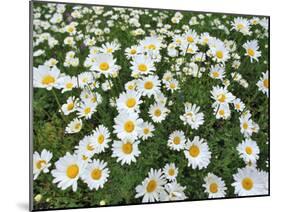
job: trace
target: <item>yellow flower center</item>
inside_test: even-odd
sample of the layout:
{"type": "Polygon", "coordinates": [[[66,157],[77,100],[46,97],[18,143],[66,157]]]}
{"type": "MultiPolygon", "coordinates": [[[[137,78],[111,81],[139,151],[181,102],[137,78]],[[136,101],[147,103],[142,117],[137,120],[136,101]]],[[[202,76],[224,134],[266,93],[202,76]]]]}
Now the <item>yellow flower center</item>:
{"type": "Polygon", "coordinates": [[[46,161],[44,160],[38,160],[36,164],[36,168],[39,169],[41,169],[43,165],[46,165],[46,161]]]}
{"type": "Polygon", "coordinates": [[[212,74],[214,78],[218,78],[219,76],[219,72],[215,71],[212,73],[212,74]]]}
{"type": "Polygon", "coordinates": [[[86,107],[84,110],[84,112],[86,115],[90,113],[91,112],[91,108],[90,107],[86,107]]]}
{"type": "Polygon", "coordinates": [[[99,180],[101,178],[102,174],[102,170],[98,169],[100,168],[96,168],[92,170],[91,175],[91,176],[93,180],[99,180]]]}
{"type": "Polygon", "coordinates": [[[131,49],[130,52],[130,54],[134,55],[134,53],[135,55],[137,51],[136,50],[136,49],[131,49]]]}
{"type": "Polygon", "coordinates": [[[224,116],[225,112],[222,108],[220,111],[219,109],[219,114],[220,116],[224,116]]]}
{"type": "Polygon", "coordinates": [[[99,64],[101,65],[99,66],[102,71],[107,71],[109,68],[109,64],[107,62],[103,62],[99,64]]]}
{"type": "Polygon", "coordinates": [[[248,55],[252,57],[255,55],[255,51],[252,49],[250,47],[247,51],[248,55]]]}
{"type": "Polygon", "coordinates": [[[162,113],[160,109],[156,109],[154,112],[154,115],[157,117],[161,116],[162,113]]]}
{"type": "Polygon", "coordinates": [[[192,157],[196,157],[200,154],[200,150],[196,145],[192,145],[189,149],[189,152],[192,157]]]}
{"type": "Polygon", "coordinates": [[[168,173],[170,176],[174,176],[175,174],[175,170],[172,168],[170,168],[168,172],[168,173]]]}
{"type": "Polygon", "coordinates": [[[146,188],[147,192],[151,193],[151,192],[155,191],[155,190],[157,186],[157,182],[154,180],[150,180],[149,183],[148,183],[146,188]]]}
{"type": "Polygon", "coordinates": [[[55,78],[54,77],[50,75],[47,75],[43,77],[42,82],[43,85],[49,85],[54,83],[55,82],[55,78]]]}
{"type": "Polygon", "coordinates": [[[124,125],[124,129],[126,132],[131,133],[133,130],[134,132],[135,126],[133,121],[127,121],[124,125]]]}
{"type": "Polygon", "coordinates": [[[170,83],[170,87],[171,89],[175,89],[176,88],[176,84],[174,83],[170,83]]]}
{"type": "Polygon", "coordinates": [[[94,148],[91,144],[87,144],[87,150],[89,151],[93,151],[94,149],[94,148]]]}
{"type": "Polygon", "coordinates": [[[82,155],[82,160],[86,161],[88,158],[86,155],[82,155]]]}
{"type": "Polygon", "coordinates": [[[131,154],[133,150],[133,145],[129,142],[128,142],[122,145],[122,151],[126,154],[131,154]]]}
{"type": "Polygon", "coordinates": [[[220,94],[218,97],[218,101],[222,103],[224,103],[226,99],[226,95],[224,94],[220,94]]]}
{"type": "Polygon", "coordinates": [[[149,44],[151,45],[148,45],[148,49],[151,50],[155,50],[156,48],[157,47],[153,44],[149,44]]]}
{"type": "Polygon", "coordinates": [[[243,179],[242,182],[242,187],[246,190],[251,190],[253,186],[253,184],[254,184],[252,179],[248,177],[247,177],[243,179]]]}
{"type": "Polygon", "coordinates": [[[223,57],[223,52],[219,50],[220,51],[216,51],[216,54],[217,58],[222,59],[223,57]]]}
{"type": "Polygon", "coordinates": [[[139,71],[144,72],[148,71],[146,70],[148,69],[146,64],[139,64],[138,67],[139,71]]]}
{"type": "Polygon", "coordinates": [[[187,40],[189,43],[193,43],[194,42],[194,38],[191,36],[189,36],[188,35],[187,40]]]}
{"type": "Polygon", "coordinates": [[[105,138],[103,134],[100,134],[97,139],[99,144],[102,144],[104,142],[105,138]]]}
{"type": "Polygon", "coordinates": [[[211,193],[217,193],[218,191],[218,187],[217,183],[211,183],[209,189],[211,193]]]}
{"type": "Polygon", "coordinates": [[[73,83],[72,82],[68,82],[67,84],[66,82],[66,88],[69,89],[73,88],[73,83]]]}
{"type": "Polygon", "coordinates": [[[144,128],[143,130],[144,134],[147,134],[151,131],[147,128],[144,128]]]}
{"type": "Polygon", "coordinates": [[[181,139],[179,138],[181,137],[177,136],[173,139],[173,143],[177,145],[180,144],[181,139]]]}
{"type": "Polygon", "coordinates": [[[79,123],[78,123],[73,127],[77,130],[79,130],[81,128],[81,124],[79,123]]]}
{"type": "Polygon", "coordinates": [[[74,108],[74,103],[72,102],[67,105],[67,110],[70,111],[74,108]]]}
{"type": "Polygon", "coordinates": [[[269,87],[269,83],[268,79],[265,79],[263,82],[264,87],[267,88],[269,87]]]}
{"type": "Polygon", "coordinates": [[[79,172],[79,168],[78,165],[74,164],[73,164],[71,165],[70,165],[67,167],[66,174],[69,178],[73,179],[77,177],[75,176],[77,176],[79,172]]]}
{"type": "Polygon", "coordinates": [[[154,85],[152,81],[147,81],[146,83],[145,81],[144,88],[149,90],[153,88],[154,85]]]}
{"type": "Polygon", "coordinates": [[[91,100],[94,104],[97,100],[96,96],[95,96],[91,98],[91,100]]]}
{"type": "Polygon", "coordinates": [[[249,146],[248,145],[245,149],[246,153],[249,155],[251,155],[253,151],[251,147],[249,146]]]}
{"type": "Polygon", "coordinates": [[[242,126],[244,130],[245,128],[245,130],[248,129],[248,125],[245,121],[242,126]]]}
{"type": "Polygon", "coordinates": [[[108,48],[107,51],[107,53],[112,53],[113,51],[113,49],[112,48],[108,48]]]}
{"type": "Polygon", "coordinates": [[[136,105],[136,101],[135,98],[129,98],[126,103],[127,107],[131,108],[135,106],[136,105]]]}
{"type": "Polygon", "coordinates": [[[242,23],[238,23],[240,24],[237,24],[237,28],[240,30],[244,28],[244,25],[242,23]]]}
{"type": "Polygon", "coordinates": [[[240,109],[241,108],[240,104],[237,104],[235,105],[236,109],[240,109]]]}

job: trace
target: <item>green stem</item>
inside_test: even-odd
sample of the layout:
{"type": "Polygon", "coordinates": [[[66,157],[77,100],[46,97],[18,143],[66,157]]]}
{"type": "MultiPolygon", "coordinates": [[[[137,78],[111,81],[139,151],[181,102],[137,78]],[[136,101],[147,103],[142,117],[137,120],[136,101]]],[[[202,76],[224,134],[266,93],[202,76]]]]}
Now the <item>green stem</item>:
{"type": "Polygon", "coordinates": [[[62,111],[61,112],[62,107],[56,94],[53,88],[52,91],[52,92],[55,98],[56,102],[59,107],[59,111],[61,114],[63,120],[67,123],[68,123],[67,120],[66,120],[64,115],[62,111]]]}

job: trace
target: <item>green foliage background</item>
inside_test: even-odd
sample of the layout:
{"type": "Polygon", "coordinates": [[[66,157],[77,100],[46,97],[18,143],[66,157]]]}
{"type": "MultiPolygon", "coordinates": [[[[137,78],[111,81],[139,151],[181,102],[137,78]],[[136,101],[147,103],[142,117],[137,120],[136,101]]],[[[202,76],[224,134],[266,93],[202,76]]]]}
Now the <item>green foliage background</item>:
{"type": "MultiPolygon", "coordinates": [[[[237,172],[237,167],[244,167],[244,162],[239,158],[236,147],[244,138],[240,132],[239,119],[239,114],[232,110],[231,120],[215,120],[211,106],[213,101],[210,97],[210,91],[214,85],[221,85],[221,82],[208,77],[206,71],[201,79],[188,76],[181,81],[181,90],[169,95],[166,90],[162,92],[172,100],[174,104],[169,108],[171,112],[166,119],[163,124],[155,124],[154,136],[148,140],[142,142],[139,146],[141,154],[136,163],[122,166],[111,157],[112,151],[108,148],[106,152],[93,157],[107,161],[110,172],[109,181],[105,184],[103,189],[96,191],[90,191],[85,183],[78,181],[78,192],[73,192],[70,187],[64,191],[58,189],[56,185],[52,183],[52,174],[40,174],[33,186],[34,196],[40,193],[43,197],[40,202],[35,202],[34,209],[81,207],[97,206],[103,200],[110,205],[140,203],[141,199],[134,199],[135,187],[142,182],[151,168],[160,169],[167,163],[174,162],[179,169],[177,180],[180,184],[187,187],[186,194],[190,200],[197,199],[206,199],[207,197],[202,186],[204,177],[210,172],[222,177],[227,187],[227,197],[235,197],[232,185],[233,179],[232,175],[237,172]],[[187,162],[182,151],[178,152],[168,149],[167,142],[170,133],[175,130],[183,130],[186,137],[192,139],[197,135],[206,139],[212,154],[211,162],[207,168],[202,170],[194,170],[187,166],[187,162]],[[188,126],[184,126],[179,118],[184,111],[184,105],[186,101],[199,105],[205,116],[205,123],[197,130],[193,130],[188,126]]],[[[53,153],[52,165],[51,169],[55,167],[53,163],[68,152],[72,152],[74,148],[83,137],[88,134],[101,122],[113,132],[113,120],[117,113],[116,109],[109,106],[109,97],[118,95],[125,87],[115,82],[113,89],[107,94],[99,88],[98,92],[103,95],[103,101],[90,121],[83,122],[84,126],[80,133],[72,135],[65,135],[64,130],[67,123],[63,120],[58,111],[59,108],[51,91],[40,89],[33,89],[33,137],[34,151],[41,151],[47,149],[53,153]]],[[[212,16],[205,16],[205,25],[190,26],[198,33],[208,32],[213,36],[223,39],[234,40],[238,45],[238,52],[241,57],[241,65],[238,70],[249,83],[249,87],[245,89],[235,82],[231,82],[229,89],[232,93],[242,99],[248,109],[252,112],[253,120],[259,124],[260,128],[259,133],[253,135],[252,139],[256,141],[260,149],[260,158],[258,162],[258,168],[268,171],[267,163],[269,151],[267,142],[269,138],[269,109],[268,98],[257,89],[256,83],[260,77],[269,67],[263,61],[268,60],[269,52],[265,46],[269,41],[265,38],[258,41],[263,55],[258,62],[250,63],[249,58],[244,57],[244,50],[240,44],[244,43],[248,40],[256,39],[256,34],[246,37],[237,32],[232,32],[228,35],[221,30],[210,26],[213,20],[218,19],[225,23],[234,19],[235,15],[212,14],[212,16]]],[[[87,70],[82,65],[89,52],[88,48],[83,48],[82,41],[78,41],[77,46],[81,48],[74,49],[80,61],[80,66],[67,68],[62,65],[67,51],[73,50],[71,47],[62,46],[66,33],[56,33],[49,31],[60,43],[52,49],[49,49],[47,43],[43,43],[32,50],[45,49],[45,56],[34,57],[34,68],[42,64],[51,57],[56,58],[59,62],[57,66],[62,72],[66,72],[71,75],[76,75],[87,70]]],[[[127,30],[122,31],[120,27],[124,24],[116,21],[110,33],[106,38],[106,42],[117,38],[121,45],[121,50],[114,54],[117,60],[117,64],[121,66],[120,79],[123,85],[130,80],[130,63],[124,54],[125,48],[136,44],[143,36],[134,37],[127,30]]],[[[179,24],[172,24],[172,30],[179,29],[193,17],[201,14],[194,12],[182,12],[184,17],[179,24]]],[[[169,69],[173,61],[165,61],[157,64],[157,75],[161,77],[165,70],[169,69]]],[[[147,98],[141,107],[142,117],[145,121],[149,120],[147,110],[153,100],[147,98]]],[[[149,24],[155,29],[157,23],[148,15],[142,15],[141,24],[149,24]]],[[[54,90],[61,103],[65,102],[68,96],[68,92],[61,94],[58,90],[54,90]]],[[[91,19],[90,15],[86,15],[81,19],[74,20],[79,23],[78,30],[85,31],[81,22],[85,20],[91,19]]],[[[46,4],[34,1],[34,8],[41,7],[42,13],[46,12],[46,4]]],[[[171,24],[170,20],[174,13],[173,11],[162,10],[168,17],[166,23],[171,24]]],[[[226,78],[231,79],[230,75],[232,71],[231,65],[226,65],[226,78]]],[[[101,26],[106,27],[106,17],[100,16],[101,26]]],[[[63,18],[72,11],[72,5],[68,5],[63,18]]],[[[149,10],[152,17],[157,16],[156,10],[149,10]]],[[[67,121],[73,120],[75,114],[66,117],[67,121]]],[[[72,91],[75,96],[79,95],[79,91],[72,91]]],[[[111,10],[111,7],[105,7],[105,10],[111,10]]],[[[113,140],[115,135],[111,134],[113,140]]],[[[230,25],[226,24],[230,30],[230,25]]]]}

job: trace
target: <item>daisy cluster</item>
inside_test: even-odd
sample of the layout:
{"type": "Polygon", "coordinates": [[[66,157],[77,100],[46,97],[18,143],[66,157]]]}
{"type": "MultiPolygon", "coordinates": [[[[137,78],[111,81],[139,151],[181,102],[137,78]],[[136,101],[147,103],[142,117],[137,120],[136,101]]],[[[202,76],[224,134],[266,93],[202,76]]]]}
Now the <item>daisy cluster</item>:
{"type": "MultiPolygon", "coordinates": [[[[40,123],[52,122],[54,116],[59,119],[63,138],[61,142],[47,143],[41,144],[36,127],[33,161],[33,170],[35,185],[37,181],[43,182],[51,179],[51,188],[57,187],[70,193],[82,191],[86,191],[88,195],[95,195],[107,188],[110,193],[110,187],[122,187],[120,176],[116,176],[115,169],[123,170],[124,179],[133,170],[141,171],[125,193],[120,193],[121,198],[126,199],[126,203],[182,200],[257,195],[268,194],[268,134],[267,113],[269,90],[268,53],[268,19],[264,17],[248,17],[141,9],[119,8],[42,3],[34,3],[33,38],[33,57],[34,63],[33,74],[34,102],[43,101],[43,96],[47,96],[46,104],[34,104],[34,124],[43,117],[40,123]],[[197,182],[197,192],[193,191],[194,187],[186,182],[197,182]],[[50,178],[42,178],[49,172],[50,178]],[[225,137],[219,135],[224,129],[225,137]]],[[[108,193],[103,198],[113,205],[115,197],[108,193]]],[[[51,133],[47,139],[54,138],[51,133]]],[[[91,205],[99,203],[91,201],[91,205]]]]}

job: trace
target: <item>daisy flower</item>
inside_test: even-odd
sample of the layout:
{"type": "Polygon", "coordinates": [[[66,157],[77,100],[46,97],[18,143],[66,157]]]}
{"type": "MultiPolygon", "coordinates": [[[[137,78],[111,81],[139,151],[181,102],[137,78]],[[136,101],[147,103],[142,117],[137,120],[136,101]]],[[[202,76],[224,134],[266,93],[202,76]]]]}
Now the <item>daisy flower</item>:
{"type": "Polygon", "coordinates": [[[231,112],[228,104],[221,104],[220,106],[219,104],[217,108],[214,108],[214,114],[216,117],[216,119],[225,119],[225,120],[229,118],[231,116],[231,112]]]}
{"type": "Polygon", "coordinates": [[[65,130],[66,133],[69,134],[78,133],[82,128],[82,126],[83,124],[81,119],[76,118],[72,120],[67,126],[65,130]]]}
{"type": "Polygon", "coordinates": [[[236,98],[233,102],[234,108],[236,111],[241,112],[245,109],[245,104],[240,100],[242,99],[236,98]]]}
{"type": "Polygon", "coordinates": [[[146,140],[151,137],[153,136],[153,132],[155,129],[154,125],[149,122],[143,122],[143,123],[141,127],[142,129],[140,133],[140,138],[141,136],[142,140],[146,140]]]}
{"type": "Polygon", "coordinates": [[[179,83],[176,79],[172,79],[169,81],[165,82],[165,87],[166,85],[167,90],[170,90],[173,94],[174,91],[179,89],[179,83]]]}
{"type": "Polygon", "coordinates": [[[210,52],[214,60],[220,63],[225,63],[230,57],[229,52],[222,41],[216,39],[212,39],[212,43],[211,41],[209,45],[210,47],[210,52]]]}
{"type": "Polygon", "coordinates": [[[184,152],[185,156],[188,160],[188,166],[191,166],[193,170],[194,169],[198,168],[200,171],[202,168],[206,168],[210,162],[211,157],[211,153],[209,150],[209,148],[206,142],[204,142],[204,139],[200,139],[199,136],[195,136],[192,142],[188,138],[188,142],[186,144],[186,149],[184,152]]]}
{"type": "Polygon", "coordinates": [[[100,47],[100,52],[105,53],[111,54],[120,49],[120,44],[114,41],[110,43],[108,42],[104,44],[103,43],[101,49],[100,47]]]}
{"type": "Polygon", "coordinates": [[[142,55],[138,55],[134,57],[132,62],[130,63],[132,64],[131,68],[132,72],[132,76],[146,75],[151,73],[152,72],[156,70],[154,66],[154,61],[150,58],[146,56],[142,55]]]}
{"type": "Polygon", "coordinates": [[[245,162],[246,163],[251,163],[255,164],[259,157],[260,150],[256,142],[250,139],[247,139],[243,141],[236,148],[239,153],[241,159],[242,158],[245,162]]]}
{"type": "Polygon", "coordinates": [[[96,148],[95,152],[98,153],[104,152],[107,147],[108,149],[108,143],[111,141],[110,136],[109,130],[103,125],[99,125],[94,131],[92,136],[93,142],[94,147],[96,148]]]}
{"type": "Polygon", "coordinates": [[[78,145],[76,146],[75,147],[75,153],[80,153],[82,155],[82,159],[87,160],[91,158],[94,154],[96,150],[94,149],[96,149],[93,143],[93,137],[91,136],[86,136],[81,140],[80,140],[78,145]]]}
{"type": "Polygon", "coordinates": [[[235,18],[233,22],[230,24],[232,25],[232,29],[237,31],[240,32],[245,35],[249,35],[251,34],[250,29],[250,21],[245,18],[240,17],[236,17],[238,18],[235,18]]]}
{"type": "Polygon", "coordinates": [[[148,172],[148,176],[142,183],[142,184],[137,186],[136,189],[137,195],[136,193],[135,198],[138,198],[143,196],[142,202],[144,203],[147,202],[152,202],[159,201],[161,193],[165,192],[163,187],[166,183],[166,182],[163,175],[161,170],[157,170],[151,169],[149,173],[148,172]]]}
{"type": "Polygon", "coordinates": [[[80,176],[83,172],[85,167],[85,163],[76,156],[78,155],[71,155],[71,154],[67,152],[65,156],[61,157],[55,164],[55,168],[51,173],[54,178],[52,183],[58,183],[57,187],[63,190],[67,189],[68,187],[72,186],[72,190],[75,192],[77,189],[77,182],[80,176]]]}
{"type": "Polygon", "coordinates": [[[180,151],[181,150],[185,148],[185,145],[186,139],[183,131],[175,130],[177,131],[175,131],[169,135],[168,143],[168,147],[172,150],[180,151]]]}
{"type": "Polygon", "coordinates": [[[182,186],[178,183],[174,181],[174,182],[169,183],[165,185],[165,188],[166,192],[162,192],[160,195],[160,200],[163,201],[174,201],[183,200],[187,199],[187,198],[184,192],[186,188],[185,186],[182,186]]]}
{"type": "Polygon", "coordinates": [[[33,86],[39,88],[45,88],[48,90],[50,90],[55,87],[56,89],[58,85],[58,80],[60,76],[60,70],[55,66],[51,68],[47,66],[43,65],[39,65],[38,68],[35,68],[34,66],[33,73],[33,86]]]}
{"type": "Polygon", "coordinates": [[[107,167],[107,162],[102,161],[104,160],[94,159],[92,163],[89,163],[86,167],[84,172],[81,177],[91,190],[95,189],[96,190],[100,189],[98,188],[103,188],[105,183],[108,181],[109,174],[110,172],[108,168],[107,167]]]}
{"type": "Polygon", "coordinates": [[[254,168],[248,167],[246,167],[241,169],[239,168],[236,174],[233,175],[234,181],[235,182],[231,184],[234,188],[234,193],[240,196],[263,195],[268,193],[268,192],[265,188],[266,183],[258,170],[254,168]]]}
{"type": "Polygon", "coordinates": [[[124,111],[124,112],[118,114],[118,115],[114,120],[115,123],[114,128],[114,133],[116,133],[118,138],[122,140],[127,139],[133,139],[133,140],[138,138],[140,134],[141,128],[141,126],[143,122],[143,120],[139,118],[137,113],[129,113],[124,111]]]}
{"type": "Polygon", "coordinates": [[[33,172],[34,178],[32,179],[36,180],[41,172],[43,171],[43,173],[47,173],[49,172],[49,168],[51,165],[50,161],[53,156],[53,154],[49,151],[45,149],[43,149],[40,155],[36,150],[33,154],[33,172]]]}
{"type": "Polygon", "coordinates": [[[222,178],[217,176],[212,173],[208,173],[208,175],[204,178],[204,182],[203,187],[205,188],[205,192],[208,194],[208,198],[221,198],[225,197],[227,188],[226,189],[225,183],[222,179],[222,178]]]}
{"type": "Polygon", "coordinates": [[[174,163],[169,163],[171,164],[166,164],[163,169],[163,172],[167,180],[171,181],[175,181],[178,174],[178,167],[177,169],[174,163]]]}
{"type": "Polygon", "coordinates": [[[114,141],[112,148],[113,154],[112,152],[112,157],[117,157],[117,162],[121,162],[121,165],[124,165],[125,163],[129,165],[133,162],[135,163],[136,161],[136,156],[137,158],[140,154],[141,153],[138,148],[138,143],[139,145],[140,141],[136,141],[128,139],[120,141],[114,141]]]}
{"type": "Polygon", "coordinates": [[[144,38],[141,42],[140,40],[140,47],[144,50],[150,52],[156,52],[154,51],[158,52],[160,50],[161,46],[161,41],[158,37],[154,36],[150,36],[152,37],[148,37],[144,38]]]}
{"type": "Polygon", "coordinates": [[[183,121],[184,125],[188,124],[193,129],[198,129],[200,125],[202,125],[204,122],[204,114],[201,112],[199,112],[200,108],[200,107],[195,104],[194,104],[189,103],[185,104],[185,113],[182,115],[180,115],[180,119],[183,121]]]}
{"type": "Polygon", "coordinates": [[[93,74],[89,72],[83,72],[84,73],[80,73],[78,76],[78,85],[80,88],[84,88],[85,86],[90,84],[93,83],[93,74]]]}
{"type": "Polygon", "coordinates": [[[140,47],[133,45],[135,46],[132,46],[128,48],[125,49],[125,54],[128,59],[132,58],[141,53],[140,48],[140,47]]]}
{"type": "Polygon", "coordinates": [[[160,89],[161,83],[157,75],[153,76],[151,75],[147,77],[145,77],[142,79],[138,80],[137,85],[137,89],[143,96],[147,96],[150,97],[153,95],[158,95],[156,94],[160,92],[160,89]]]}
{"type": "Polygon", "coordinates": [[[64,115],[68,115],[76,110],[78,100],[76,99],[74,98],[76,97],[71,96],[69,97],[68,98],[66,103],[62,105],[61,110],[64,114],[64,115]]]}
{"type": "Polygon", "coordinates": [[[252,63],[254,58],[257,62],[258,60],[258,59],[261,55],[261,51],[259,51],[259,48],[257,40],[253,40],[251,41],[247,41],[244,45],[243,43],[243,47],[246,51],[245,55],[250,57],[250,60],[252,63]]]}
{"type": "Polygon", "coordinates": [[[245,112],[247,113],[242,114],[239,119],[240,123],[240,129],[242,130],[240,130],[243,135],[247,137],[251,136],[253,132],[254,123],[253,122],[251,118],[251,114],[249,112],[245,112]]]}
{"type": "Polygon", "coordinates": [[[58,79],[58,88],[63,90],[61,92],[63,93],[67,91],[71,91],[72,89],[77,87],[77,79],[74,75],[73,77],[69,76],[64,76],[58,79]]]}
{"type": "Polygon", "coordinates": [[[194,44],[196,43],[198,38],[197,34],[194,30],[190,30],[186,32],[183,36],[185,42],[190,45],[190,44],[194,44]]]}
{"type": "Polygon", "coordinates": [[[97,104],[90,101],[82,101],[77,108],[77,110],[79,118],[84,117],[86,118],[84,119],[90,119],[95,111],[96,111],[97,104]]]}
{"type": "Polygon", "coordinates": [[[135,91],[128,91],[120,94],[119,97],[116,102],[117,106],[117,108],[119,111],[126,110],[124,111],[135,112],[139,112],[139,106],[142,102],[140,99],[141,95],[135,91]]]}
{"type": "Polygon", "coordinates": [[[153,122],[160,123],[164,120],[165,120],[166,117],[170,111],[162,104],[160,103],[156,103],[152,105],[149,108],[149,116],[152,118],[153,122]]]}
{"type": "Polygon", "coordinates": [[[225,70],[222,66],[218,65],[214,65],[216,66],[211,66],[210,73],[210,77],[216,79],[220,79],[222,80],[224,78],[225,70]]]}
{"type": "Polygon", "coordinates": [[[111,76],[117,72],[118,70],[118,66],[115,64],[116,60],[117,59],[114,59],[112,54],[100,53],[99,53],[95,55],[95,60],[90,70],[95,71],[98,73],[105,75],[105,77],[107,77],[111,76]]]}
{"type": "Polygon", "coordinates": [[[264,74],[263,72],[262,75],[259,81],[257,82],[258,90],[267,95],[268,98],[269,92],[269,75],[267,70],[264,74]]]}
{"type": "Polygon", "coordinates": [[[232,102],[235,98],[232,93],[228,91],[226,87],[214,86],[213,87],[213,88],[211,92],[212,96],[212,99],[214,99],[218,105],[222,104],[231,103],[232,103],[232,102]]]}

